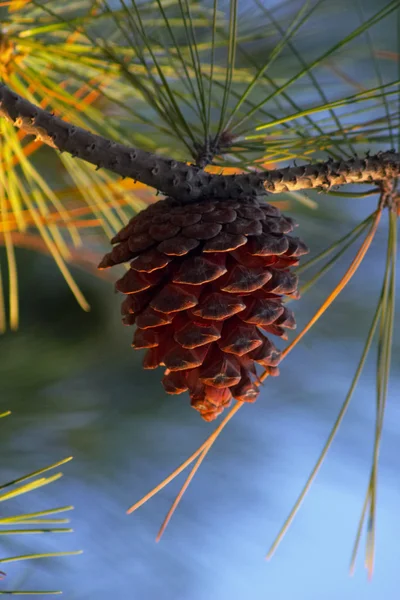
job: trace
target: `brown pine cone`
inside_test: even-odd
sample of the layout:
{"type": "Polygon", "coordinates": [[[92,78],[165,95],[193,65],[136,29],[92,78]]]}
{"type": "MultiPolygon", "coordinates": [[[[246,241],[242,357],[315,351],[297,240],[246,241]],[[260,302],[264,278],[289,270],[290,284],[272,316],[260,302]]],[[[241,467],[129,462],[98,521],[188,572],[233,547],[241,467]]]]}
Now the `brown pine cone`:
{"type": "Polygon", "coordinates": [[[137,324],[132,346],[136,349],[147,349],[143,368],[166,367],[163,384],[167,393],[176,395],[189,390],[192,406],[208,421],[215,419],[233,399],[252,403],[258,394],[255,363],[259,363],[273,375],[277,375],[280,352],[262,331],[286,339],[285,330],[296,328],[293,312],[282,304],[283,296],[297,297],[297,276],[289,271],[308,250],[302,241],[287,234],[293,230],[294,222],[275,207],[251,197],[235,201],[217,200],[186,204],[170,198],[155,203],[133,218],[111,241],[116,245],[98,266],[103,269],[132,259],[129,271],[116,283],[116,289],[127,295],[122,305],[123,322],[128,325],[137,324]]]}

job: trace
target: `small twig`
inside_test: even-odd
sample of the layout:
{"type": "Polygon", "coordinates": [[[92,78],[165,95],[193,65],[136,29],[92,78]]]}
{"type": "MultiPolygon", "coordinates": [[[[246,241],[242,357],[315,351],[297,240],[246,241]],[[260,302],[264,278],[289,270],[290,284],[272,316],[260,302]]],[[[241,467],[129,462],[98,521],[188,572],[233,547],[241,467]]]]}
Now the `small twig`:
{"type": "Polygon", "coordinates": [[[235,138],[229,131],[225,131],[213,138],[208,136],[203,144],[196,144],[196,149],[197,153],[195,159],[195,166],[204,169],[207,165],[212,164],[215,157],[216,156],[228,150],[232,147],[235,138]]]}

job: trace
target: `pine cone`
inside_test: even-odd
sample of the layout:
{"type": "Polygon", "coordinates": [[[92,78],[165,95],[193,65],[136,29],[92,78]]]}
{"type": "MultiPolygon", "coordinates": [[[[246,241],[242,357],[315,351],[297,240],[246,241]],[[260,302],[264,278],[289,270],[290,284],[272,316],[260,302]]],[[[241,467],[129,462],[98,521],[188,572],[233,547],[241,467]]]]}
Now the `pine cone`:
{"type": "Polygon", "coordinates": [[[136,349],[147,349],[143,367],[149,369],[166,366],[163,382],[167,394],[178,394],[189,390],[192,406],[208,421],[215,419],[233,399],[252,403],[258,394],[255,363],[259,363],[273,375],[279,374],[280,352],[262,331],[286,339],[285,330],[296,328],[293,312],[282,304],[283,296],[298,297],[297,276],[289,271],[308,250],[302,241],[287,234],[293,230],[294,222],[275,207],[251,197],[239,200],[217,200],[186,204],[170,198],[155,203],[133,218],[111,241],[116,245],[98,266],[101,270],[132,259],[129,271],[116,283],[116,289],[127,296],[122,305],[123,322],[128,325],[137,324],[132,346],[136,349]]]}

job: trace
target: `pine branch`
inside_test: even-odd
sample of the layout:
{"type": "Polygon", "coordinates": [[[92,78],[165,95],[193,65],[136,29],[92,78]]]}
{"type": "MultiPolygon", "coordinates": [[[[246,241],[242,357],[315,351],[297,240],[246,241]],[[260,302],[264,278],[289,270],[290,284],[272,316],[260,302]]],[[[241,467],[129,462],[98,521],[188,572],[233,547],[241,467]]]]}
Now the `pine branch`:
{"type": "Polygon", "coordinates": [[[68,123],[24,99],[12,91],[4,84],[0,82],[0,115],[28,134],[36,135],[36,139],[62,152],[67,152],[100,168],[105,168],[119,175],[137,180],[154,188],[164,194],[189,202],[215,197],[220,199],[312,189],[328,189],[335,186],[353,183],[370,183],[400,176],[400,154],[393,151],[384,152],[362,158],[356,157],[346,160],[335,161],[331,160],[321,163],[228,176],[210,174],[198,167],[162,157],[139,149],[122,145],[68,123]]]}

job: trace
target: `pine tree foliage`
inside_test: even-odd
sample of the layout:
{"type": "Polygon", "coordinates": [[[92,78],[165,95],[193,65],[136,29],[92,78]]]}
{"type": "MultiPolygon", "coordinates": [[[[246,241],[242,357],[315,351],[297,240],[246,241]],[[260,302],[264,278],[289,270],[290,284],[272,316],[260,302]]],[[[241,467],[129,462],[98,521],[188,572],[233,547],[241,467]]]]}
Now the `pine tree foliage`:
{"type": "MultiPolygon", "coordinates": [[[[375,196],[376,210],[336,242],[297,268],[303,294],[322,279],[343,255],[351,257],[350,266],[305,327],[281,353],[284,359],[349,283],[368,252],[378,228],[387,227],[387,251],[380,295],[355,375],[325,447],[268,556],[272,554],[293,519],[319,469],[344,416],[372,346],[377,354],[376,381],[376,427],[371,470],[352,561],[354,565],[362,529],[367,522],[366,566],[371,576],[373,568],[376,520],[378,461],[388,390],[395,311],[397,228],[400,203],[396,185],[400,168],[399,143],[398,0],[381,3],[357,0],[351,3],[321,0],[272,4],[263,0],[198,1],[180,0],[83,0],[65,3],[60,0],[12,0],[1,5],[0,78],[10,92],[2,101],[0,168],[1,204],[0,239],[5,249],[0,274],[0,329],[18,328],[18,274],[14,248],[19,245],[49,251],[81,306],[88,311],[88,303],[75,283],[69,265],[89,251],[96,251],[142,208],[158,199],[155,192],[171,191],[165,183],[175,168],[179,174],[169,185],[181,192],[186,181],[188,199],[208,181],[211,190],[237,187],[238,198],[245,182],[253,192],[270,192],[275,206],[300,209],[306,219],[307,211],[320,209],[325,201],[334,205],[336,196],[352,199],[375,196]],[[57,145],[53,125],[63,129],[65,121],[76,129],[67,131],[65,148],[57,145]],[[29,111],[20,98],[55,115],[33,112],[27,125],[29,111]],[[133,162],[131,171],[120,170],[122,158],[133,162]],[[74,138],[91,141],[83,152],[74,138]],[[46,143],[66,152],[58,153],[45,147],[46,143]],[[35,131],[36,140],[26,134],[35,131]]],[[[135,510],[191,464],[195,464],[161,528],[161,534],[189,484],[219,434],[244,403],[238,401],[205,442],[175,472],[129,510],[135,510]]],[[[260,383],[271,374],[268,370],[258,375],[260,383]]]]}
{"type": "MultiPolygon", "coordinates": [[[[49,534],[68,533],[73,531],[70,527],[60,526],[70,523],[68,518],[53,518],[53,516],[72,510],[74,506],[62,506],[57,508],[46,509],[42,511],[3,515],[0,520],[0,536],[5,536],[3,540],[26,534],[49,534]]],[[[8,502],[23,495],[41,488],[58,480],[63,475],[60,471],[48,476],[47,473],[70,461],[70,457],[7,482],[0,485],[0,502],[8,502]]],[[[8,563],[79,554],[79,551],[58,552],[37,552],[23,555],[1,556],[0,561],[1,566],[6,569],[8,563]]],[[[52,595],[62,593],[58,591],[33,591],[23,590],[13,591],[0,588],[0,595],[13,594],[21,594],[25,595],[38,594],[52,595]]],[[[0,580],[7,581],[7,574],[2,570],[0,574],[0,580]]],[[[0,414],[0,418],[9,416],[10,411],[0,414]]]]}

